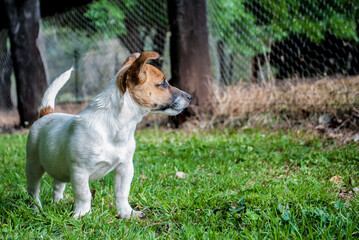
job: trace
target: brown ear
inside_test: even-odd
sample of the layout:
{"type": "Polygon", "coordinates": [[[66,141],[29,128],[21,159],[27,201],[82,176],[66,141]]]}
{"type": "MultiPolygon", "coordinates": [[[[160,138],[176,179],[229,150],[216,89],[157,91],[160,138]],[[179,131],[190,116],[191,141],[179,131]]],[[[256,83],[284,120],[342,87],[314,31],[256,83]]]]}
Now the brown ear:
{"type": "Polygon", "coordinates": [[[129,79],[132,83],[136,85],[140,83],[141,82],[146,81],[147,77],[146,72],[147,68],[146,63],[151,59],[155,59],[159,58],[159,54],[155,52],[151,51],[145,51],[141,53],[141,54],[131,65],[128,70],[128,75],[129,79]]]}
{"type": "MultiPolygon", "coordinates": [[[[124,94],[126,90],[126,78],[127,70],[123,70],[125,71],[121,71],[117,77],[117,81],[116,81],[119,88],[122,94],[124,94]]],[[[140,53],[134,53],[129,56],[128,57],[122,65],[121,68],[125,67],[123,66],[131,65],[140,55],[140,53]]]]}

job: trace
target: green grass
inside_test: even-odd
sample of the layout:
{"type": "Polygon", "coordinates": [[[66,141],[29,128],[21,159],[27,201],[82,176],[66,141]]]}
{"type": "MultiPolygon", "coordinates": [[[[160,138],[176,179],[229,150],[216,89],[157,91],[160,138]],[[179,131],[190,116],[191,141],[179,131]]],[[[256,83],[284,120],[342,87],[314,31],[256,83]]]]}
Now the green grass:
{"type": "Polygon", "coordinates": [[[37,215],[28,206],[29,202],[26,191],[25,167],[25,155],[26,135],[0,135],[0,161],[1,165],[0,184],[0,222],[2,238],[21,239],[41,238],[46,239],[94,239],[98,238],[118,239],[276,239],[354,239],[359,237],[359,198],[353,192],[353,187],[359,187],[359,148],[355,142],[339,147],[334,144],[305,136],[296,136],[290,132],[236,131],[232,130],[218,131],[208,134],[176,131],[167,133],[155,130],[137,131],[137,149],[134,157],[135,175],[131,188],[130,201],[133,207],[146,213],[146,219],[129,221],[116,218],[116,210],[114,206],[113,181],[113,173],[100,180],[91,182],[91,188],[96,190],[91,213],[78,220],[72,218],[73,199],[70,185],[67,186],[64,200],[52,208],[52,179],[45,174],[43,178],[41,192],[43,208],[37,215]],[[342,176],[343,184],[334,184],[329,180],[336,175],[342,176]],[[183,180],[175,176],[179,170],[186,174],[183,180]]]}

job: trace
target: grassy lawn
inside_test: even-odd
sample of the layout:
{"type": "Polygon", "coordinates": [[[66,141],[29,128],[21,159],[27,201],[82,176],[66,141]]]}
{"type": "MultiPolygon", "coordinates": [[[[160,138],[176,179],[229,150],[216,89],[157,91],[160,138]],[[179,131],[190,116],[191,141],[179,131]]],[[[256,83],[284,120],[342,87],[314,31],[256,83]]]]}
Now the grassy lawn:
{"type": "Polygon", "coordinates": [[[91,182],[91,188],[96,190],[92,204],[92,213],[77,221],[71,218],[73,199],[70,184],[66,188],[64,201],[52,208],[52,179],[46,174],[43,178],[41,192],[43,207],[42,211],[36,215],[28,206],[25,173],[25,155],[26,135],[0,135],[0,161],[1,165],[0,184],[0,238],[23,239],[35,238],[52,239],[104,239],[156,239],[265,239],[354,239],[359,237],[359,199],[353,188],[359,187],[359,147],[355,142],[339,147],[332,143],[293,134],[289,132],[274,133],[252,130],[240,131],[228,130],[215,132],[208,134],[177,131],[167,133],[155,130],[144,130],[136,133],[137,149],[134,157],[135,175],[131,188],[130,201],[133,207],[146,213],[146,219],[127,221],[116,218],[113,189],[113,173],[98,181],[91,182]],[[179,172],[184,172],[184,179],[175,175],[179,172]]]}

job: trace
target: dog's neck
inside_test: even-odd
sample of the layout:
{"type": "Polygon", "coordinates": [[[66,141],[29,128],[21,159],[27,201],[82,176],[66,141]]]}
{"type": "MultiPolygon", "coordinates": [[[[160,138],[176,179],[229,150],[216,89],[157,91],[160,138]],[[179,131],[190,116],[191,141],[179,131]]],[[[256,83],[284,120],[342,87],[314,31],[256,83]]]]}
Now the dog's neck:
{"type": "Polygon", "coordinates": [[[119,72],[111,81],[104,91],[95,97],[89,104],[79,115],[87,115],[86,119],[90,119],[90,125],[91,125],[97,128],[99,127],[105,131],[105,127],[116,135],[120,133],[127,132],[134,132],[137,125],[142,119],[145,115],[149,113],[149,110],[142,107],[133,100],[127,90],[123,95],[120,91],[116,83],[116,79],[118,75],[125,68],[122,68],[119,72]]]}

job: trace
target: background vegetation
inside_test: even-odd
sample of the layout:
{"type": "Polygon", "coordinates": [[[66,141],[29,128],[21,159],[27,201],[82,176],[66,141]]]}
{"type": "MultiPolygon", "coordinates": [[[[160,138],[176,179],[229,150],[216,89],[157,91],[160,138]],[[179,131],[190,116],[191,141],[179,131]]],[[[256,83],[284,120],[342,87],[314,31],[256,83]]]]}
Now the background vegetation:
{"type": "MultiPolygon", "coordinates": [[[[240,85],[244,82],[270,82],[283,83],[278,79],[308,78],[312,80],[317,77],[358,75],[359,71],[359,45],[358,28],[359,10],[353,1],[345,0],[324,2],[317,0],[306,1],[290,0],[273,1],[269,0],[237,1],[230,0],[208,0],[202,2],[207,4],[207,19],[208,23],[212,77],[219,86],[236,84],[240,85]]],[[[39,45],[44,53],[44,59],[47,77],[50,81],[75,64],[77,71],[59,96],[59,102],[70,102],[87,101],[103,89],[116,72],[129,53],[145,50],[155,50],[163,56],[157,61],[150,63],[162,69],[166,76],[171,80],[170,41],[171,32],[170,23],[169,7],[167,0],[145,1],[111,0],[100,0],[93,2],[83,0],[82,6],[78,1],[75,9],[68,1],[64,2],[60,13],[55,15],[51,6],[45,2],[40,5],[42,17],[42,37],[39,45]]],[[[2,110],[8,110],[17,105],[16,89],[13,78],[11,89],[10,85],[11,68],[9,64],[10,42],[3,30],[0,34],[0,68],[3,73],[0,82],[0,105],[2,110]]],[[[7,116],[0,118],[0,124],[7,116]]],[[[0,29],[4,26],[0,22],[0,29]]],[[[195,92],[194,88],[189,92],[195,92]]]]}

